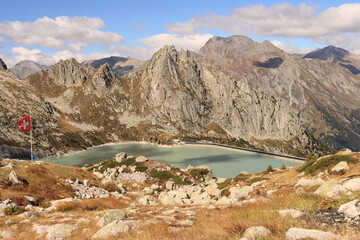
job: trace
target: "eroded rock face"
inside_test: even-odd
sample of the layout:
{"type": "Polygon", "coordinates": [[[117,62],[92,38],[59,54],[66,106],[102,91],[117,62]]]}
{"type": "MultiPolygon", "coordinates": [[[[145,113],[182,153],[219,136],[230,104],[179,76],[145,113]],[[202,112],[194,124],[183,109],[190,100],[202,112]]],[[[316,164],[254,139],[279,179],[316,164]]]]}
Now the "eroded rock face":
{"type": "Polygon", "coordinates": [[[4,61],[0,58],[0,70],[7,70],[7,67],[4,61]]]}

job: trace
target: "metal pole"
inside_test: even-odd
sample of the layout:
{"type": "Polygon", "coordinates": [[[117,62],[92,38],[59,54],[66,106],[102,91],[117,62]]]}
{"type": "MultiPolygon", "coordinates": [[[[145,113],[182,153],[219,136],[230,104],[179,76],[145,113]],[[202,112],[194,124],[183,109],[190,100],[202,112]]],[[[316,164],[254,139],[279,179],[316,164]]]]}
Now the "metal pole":
{"type": "Polygon", "coordinates": [[[32,128],[31,113],[31,109],[30,112],[30,124],[31,122],[30,129],[30,135],[31,149],[31,161],[34,161],[33,156],[32,140],[32,128]]]}

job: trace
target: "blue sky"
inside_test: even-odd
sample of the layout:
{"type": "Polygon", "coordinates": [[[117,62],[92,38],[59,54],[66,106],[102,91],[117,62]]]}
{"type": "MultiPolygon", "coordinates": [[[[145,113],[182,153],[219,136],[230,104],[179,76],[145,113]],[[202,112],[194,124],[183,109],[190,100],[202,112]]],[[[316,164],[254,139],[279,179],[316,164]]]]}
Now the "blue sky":
{"type": "Polygon", "coordinates": [[[355,53],[360,53],[360,4],[355,1],[269,1],[234,1],[228,0],[214,1],[210,0],[204,1],[189,0],[179,1],[147,1],[143,0],[123,1],[64,0],[60,1],[0,1],[0,57],[10,66],[22,60],[29,59],[48,65],[53,64],[59,60],[74,57],[80,61],[114,55],[125,56],[130,56],[142,59],[149,59],[154,52],[164,45],[175,45],[178,49],[183,48],[195,51],[205,44],[208,39],[214,35],[225,37],[235,34],[246,35],[256,41],[270,40],[277,46],[288,52],[299,52],[304,53],[316,48],[332,44],[346,49],[355,53]]]}

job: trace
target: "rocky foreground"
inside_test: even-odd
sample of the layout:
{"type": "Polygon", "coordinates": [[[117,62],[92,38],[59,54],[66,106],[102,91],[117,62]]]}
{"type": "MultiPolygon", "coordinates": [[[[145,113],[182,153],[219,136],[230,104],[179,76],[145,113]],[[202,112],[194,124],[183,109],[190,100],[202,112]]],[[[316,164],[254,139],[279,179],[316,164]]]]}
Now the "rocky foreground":
{"type": "Polygon", "coordinates": [[[213,178],[211,169],[206,166],[194,167],[190,165],[185,169],[179,169],[170,165],[151,160],[143,156],[135,157],[120,153],[111,159],[81,168],[60,166],[55,164],[8,159],[1,162],[0,173],[0,238],[9,239],[240,239],[244,240],[259,239],[316,239],[320,240],[341,239],[360,239],[360,177],[359,154],[344,150],[336,154],[306,161],[302,166],[288,168],[274,169],[270,166],[264,172],[253,174],[243,172],[231,179],[213,178]]]}

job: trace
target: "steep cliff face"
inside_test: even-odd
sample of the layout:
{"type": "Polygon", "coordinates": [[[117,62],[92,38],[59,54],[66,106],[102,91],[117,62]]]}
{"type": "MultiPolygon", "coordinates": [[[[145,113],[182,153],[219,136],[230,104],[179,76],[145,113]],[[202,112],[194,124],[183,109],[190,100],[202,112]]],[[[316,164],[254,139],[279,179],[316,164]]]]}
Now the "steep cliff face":
{"type": "Polygon", "coordinates": [[[0,58],[0,70],[7,70],[7,67],[4,61],[0,58]]]}

